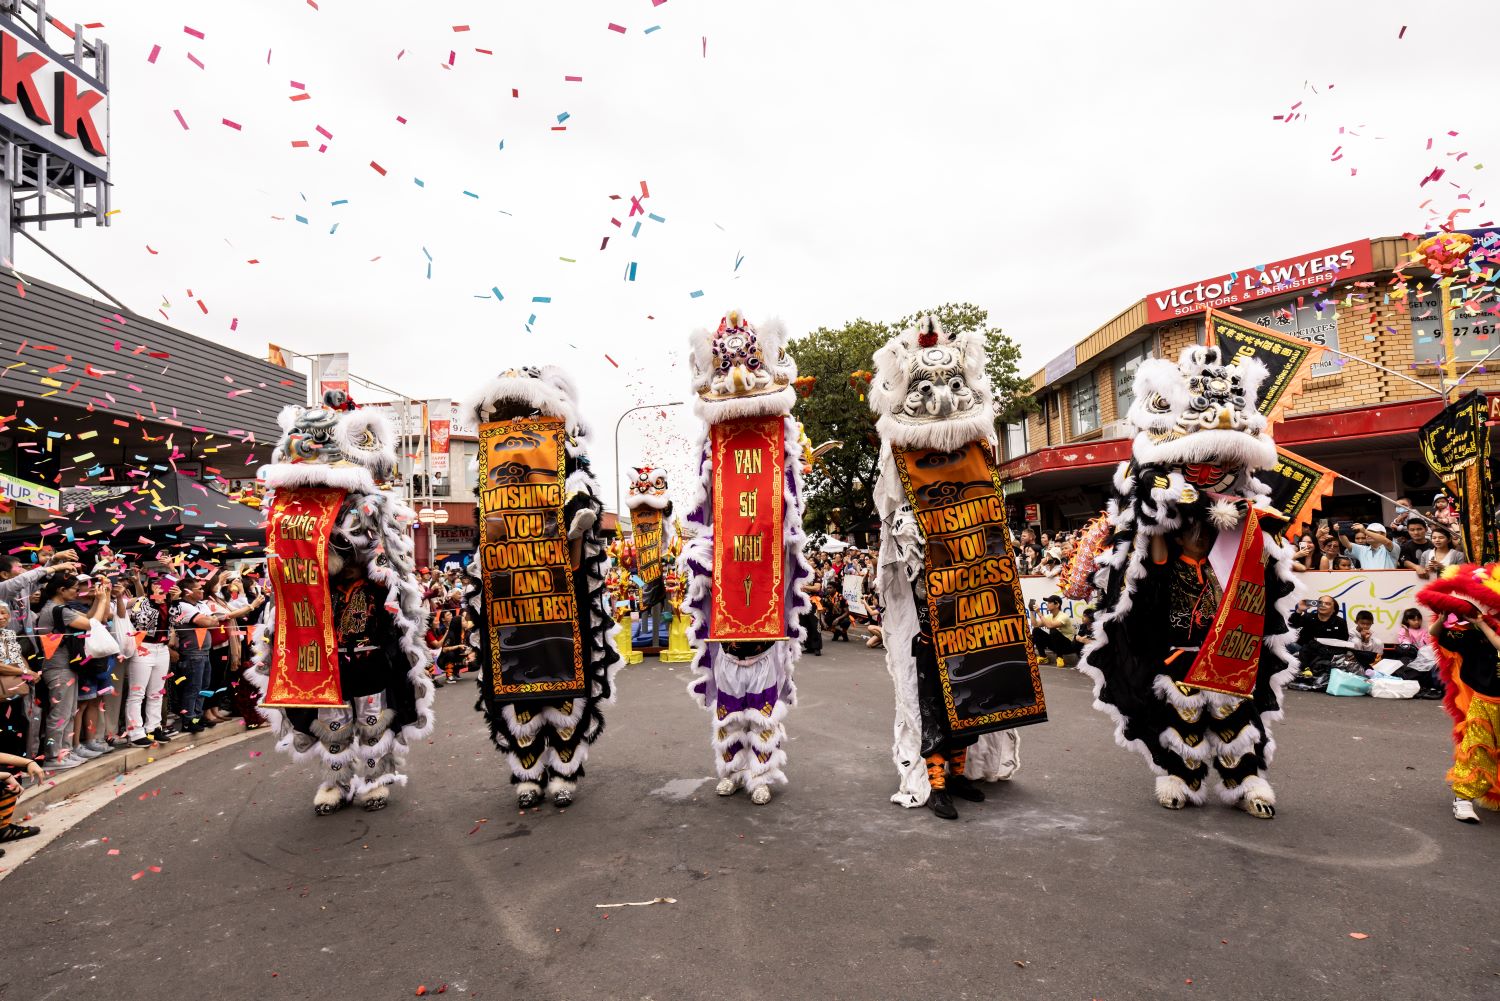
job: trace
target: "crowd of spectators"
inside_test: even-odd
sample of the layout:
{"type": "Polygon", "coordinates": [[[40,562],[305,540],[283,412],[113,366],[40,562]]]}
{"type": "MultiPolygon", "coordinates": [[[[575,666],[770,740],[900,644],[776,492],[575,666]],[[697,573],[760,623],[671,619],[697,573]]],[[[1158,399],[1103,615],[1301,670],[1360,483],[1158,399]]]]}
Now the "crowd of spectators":
{"type": "Polygon", "coordinates": [[[1293,568],[1298,572],[1351,570],[1404,569],[1414,571],[1423,579],[1439,575],[1444,567],[1464,562],[1457,512],[1447,497],[1439,493],[1426,514],[1414,506],[1408,497],[1399,498],[1389,527],[1377,522],[1361,523],[1324,519],[1293,541],[1295,552],[1293,568]]]}

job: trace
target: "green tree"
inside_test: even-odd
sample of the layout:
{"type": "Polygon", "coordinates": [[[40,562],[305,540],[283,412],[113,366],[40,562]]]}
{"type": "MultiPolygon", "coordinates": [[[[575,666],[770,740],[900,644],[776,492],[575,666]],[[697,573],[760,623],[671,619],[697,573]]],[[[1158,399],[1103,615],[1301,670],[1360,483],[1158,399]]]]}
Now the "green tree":
{"type": "Polygon", "coordinates": [[[873,354],[896,333],[914,325],[921,315],[937,315],[948,331],[980,334],[985,339],[989,373],[1000,408],[1000,422],[1012,422],[1037,409],[1031,398],[1031,381],[1019,373],[1019,348],[997,327],[989,327],[987,311],[970,303],[950,303],[912,314],[892,324],[856,319],[837,329],[820,328],[791,343],[790,350],[798,364],[800,374],[817,380],[810,394],[799,400],[796,413],[814,447],[836,440],[843,444],[821,456],[807,479],[807,522],[809,534],[828,529],[851,535],[859,545],[872,543],[877,520],[872,493],[879,471],[879,440],[867,397],[867,383],[850,379],[854,372],[874,370],[873,354]]]}

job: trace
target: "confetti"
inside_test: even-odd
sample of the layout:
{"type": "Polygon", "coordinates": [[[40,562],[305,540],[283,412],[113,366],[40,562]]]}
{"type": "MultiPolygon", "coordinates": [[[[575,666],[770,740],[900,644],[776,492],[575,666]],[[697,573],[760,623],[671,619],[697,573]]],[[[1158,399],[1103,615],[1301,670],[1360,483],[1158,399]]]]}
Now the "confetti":
{"type": "Polygon", "coordinates": [[[150,54],[148,56],[148,63],[155,64],[158,57],[161,51],[161,46],[157,44],[152,47],[150,54]]]}
{"type": "Polygon", "coordinates": [[[702,297],[705,293],[701,290],[697,290],[690,293],[690,298],[694,298],[694,299],[702,297]]]}
{"type": "Polygon", "coordinates": [[[1407,25],[1402,25],[1398,33],[1398,40],[1402,39],[1407,29],[1407,25]]]}
{"type": "Polygon", "coordinates": [[[1365,933],[1357,932],[1352,932],[1348,934],[1351,939],[1360,940],[1368,939],[1369,935],[1365,933]]]}
{"type": "Polygon", "coordinates": [[[227,118],[222,118],[222,124],[237,131],[241,131],[243,126],[227,118]]]}
{"type": "Polygon", "coordinates": [[[187,123],[180,110],[174,109],[173,113],[185,131],[189,128],[187,123]]]}
{"type": "Polygon", "coordinates": [[[608,23],[608,30],[617,32],[623,34],[628,30],[623,26],[613,23],[608,23]]]}
{"type": "Polygon", "coordinates": [[[183,27],[184,33],[188,34],[201,40],[205,38],[204,33],[191,27],[185,26],[183,27]]]}
{"type": "Polygon", "coordinates": [[[377,162],[372,160],[370,163],[370,167],[384,177],[387,173],[386,169],[377,162]]]}

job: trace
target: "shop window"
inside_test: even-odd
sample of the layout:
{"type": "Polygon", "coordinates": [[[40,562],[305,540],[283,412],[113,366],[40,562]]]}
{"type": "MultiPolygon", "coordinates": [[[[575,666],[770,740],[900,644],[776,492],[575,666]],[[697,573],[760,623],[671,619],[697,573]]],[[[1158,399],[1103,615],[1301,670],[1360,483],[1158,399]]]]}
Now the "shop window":
{"type": "MultiPolygon", "coordinates": [[[[1310,290],[1305,292],[1263,301],[1246,306],[1241,315],[1242,319],[1337,350],[1340,346],[1338,335],[1335,303],[1329,299],[1320,299],[1310,290]]],[[[1308,372],[1313,378],[1334,374],[1340,371],[1343,363],[1338,356],[1325,352],[1315,352],[1308,372]]]]}
{"type": "MultiPolygon", "coordinates": [[[[1440,365],[1445,360],[1440,289],[1434,284],[1423,283],[1409,293],[1408,304],[1414,343],[1414,357],[1417,364],[1440,365]]],[[[1462,306],[1454,310],[1452,323],[1454,359],[1462,369],[1484,357],[1494,345],[1494,336],[1498,331],[1494,317],[1484,312],[1481,305],[1477,314],[1471,316],[1462,306]]]]}
{"type": "Polygon", "coordinates": [[[1092,372],[1071,384],[1069,394],[1071,402],[1072,422],[1072,432],[1075,437],[1095,431],[1099,428],[1099,409],[1095,373],[1092,372]]]}
{"type": "Polygon", "coordinates": [[[1114,359],[1113,367],[1116,401],[1116,412],[1120,420],[1125,420],[1134,401],[1134,380],[1141,362],[1150,357],[1149,342],[1143,342],[1134,348],[1128,349],[1114,359]]]}

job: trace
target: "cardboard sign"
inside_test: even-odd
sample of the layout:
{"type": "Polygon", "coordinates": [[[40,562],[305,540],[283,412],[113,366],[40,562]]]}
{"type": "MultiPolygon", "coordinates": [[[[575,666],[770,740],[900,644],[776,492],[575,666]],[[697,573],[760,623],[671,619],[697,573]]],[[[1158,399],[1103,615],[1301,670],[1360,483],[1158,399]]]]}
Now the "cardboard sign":
{"type": "Polygon", "coordinates": [[[276,611],[266,693],[262,705],[281,708],[315,708],[343,706],[332,595],[328,575],[328,545],[345,493],[343,489],[305,487],[276,490],[267,523],[267,571],[276,611]]]}
{"type": "Polygon", "coordinates": [[[1005,517],[1005,507],[992,460],[978,442],[972,442],[952,452],[891,447],[903,487],[926,540],[924,579],[931,640],[936,657],[950,732],[974,734],[1046,721],[1046,707],[1005,517]]]}
{"type": "Polygon", "coordinates": [[[1257,409],[1273,424],[1279,419],[1283,410],[1301,390],[1309,372],[1308,361],[1319,346],[1311,342],[1231,317],[1211,309],[1207,313],[1207,344],[1220,346],[1224,362],[1229,363],[1245,357],[1254,358],[1266,366],[1269,376],[1261,386],[1257,409]]]}
{"type": "Polygon", "coordinates": [[[654,608],[665,601],[665,593],[662,576],[663,527],[663,511],[654,508],[643,507],[631,510],[632,533],[636,551],[638,571],[642,581],[641,606],[646,609],[654,608]]]}
{"type": "Polygon", "coordinates": [[[561,418],[520,419],[484,424],[479,428],[479,514],[481,530],[479,554],[489,645],[491,689],[494,695],[516,701],[585,695],[584,657],[565,519],[565,428],[561,418]]]}
{"type": "Polygon", "coordinates": [[[711,426],[713,557],[713,588],[708,640],[713,641],[773,641],[785,638],[783,525],[785,501],[785,450],[783,417],[773,416],[722,422],[711,426]]]}
{"type": "Polygon", "coordinates": [[[1264,537],[1260,522],[1261,514],[1253,509],[1243,520],[1240,540],[1230,578],[1223,586],[1223,596],[1209,633],[1184,679],[1183,684],[1219,693],[1247,697],[1253,694],[1259,668],[1267,597],[1265,585],[1264,537]]]}

